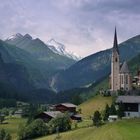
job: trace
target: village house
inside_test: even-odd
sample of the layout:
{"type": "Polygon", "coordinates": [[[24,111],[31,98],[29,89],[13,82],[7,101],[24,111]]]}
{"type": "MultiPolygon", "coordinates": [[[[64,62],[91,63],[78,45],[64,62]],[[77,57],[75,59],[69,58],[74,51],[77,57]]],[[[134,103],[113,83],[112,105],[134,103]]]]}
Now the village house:
{"type": "Polygon", "coordinates": [[[137,75],[134,76],[132,82],[134,86],[140,87],[140,69],[137,71],[137,75]]]}
{"type": "Polygon", "coordinates": [[[118,96],[118,97],[116,101],[117,104],[121,104],[120,103],[122,104],[124,108],[124,112],[126,117],[140,117],[140,96],[118,96]]]}
{"type": "Polygon", "coordinates": [[[59,111],[46,111],[48,112],[43,112],[37,115],[35,118],[38,119],[38,118],[43,120],[44,122],[48,122],[52,119],[57,117],[58,116],[64,114],[59,111]]]}
{"type": "Polygon", "coordinates": [[[76,113],[76,110],[77,106],[71,103],[61,103],[56,105],[55,104],[55,109],[56,111],[60,111],[64,113],[64,112],[68,112],[74,114],[76,113]]]}
{"type": "Polygon", "coordinates": [[[21,109],[17,109],[19,110],[15,111],[14,116],[18,117],[22,117],[23,115],[23,110],[21,109]]]}
{"type": "Polygon", "coordinates": [[[59,103],[61,104],[53,105],[53,110],[51,111],[43,112],[37,115],[36,118],[36,119],[39,118],[46,122],[48,122],[52,119],[58,117],[56,116],[62,115],[67,112],[72,120],[74,120],[81,121],[82,119],[81,115],[79,114],[77,114],[76,109],[77,106],[71,103],[59,103]]]}
{"type": "Polygon", "coordinates": [[[55,106],[55,110],[58,111],[62,112],[62,113],[66,112],[71,116],[69,117],[73,120],[81,121],[82,119],[81,115],[76,112],[76,110],[77,106],[71,103],[61,103],[56,105],[55,106]]]}

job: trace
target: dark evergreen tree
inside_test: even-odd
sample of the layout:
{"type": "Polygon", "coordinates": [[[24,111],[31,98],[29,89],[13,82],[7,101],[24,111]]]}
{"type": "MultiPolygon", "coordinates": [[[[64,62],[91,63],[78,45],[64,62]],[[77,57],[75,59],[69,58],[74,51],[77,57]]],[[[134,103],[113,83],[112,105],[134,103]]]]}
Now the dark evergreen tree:
{"type": "Polygon", "coordinates": [[[101,119],[102,121],[101,115],[99,111],[95,111],[93,118],[92,117],[93,123],[96,127],[97,126],[101,125],[101,119]]]}
{"type": "Polygon", "coordinates": [[[119,118],[122,118],[124,115],[124,106],[121,102],[118,106],[117,114],[119,118]]]}
{"type": "Polygon", "coordinates": [[[112,104],[110,108],[109,115],[117,115],[117,112],[114,104],[112,104]]]}
{"type": "Polygon", "coordinates": [[[104,111],[103,118],[104,121],[107,121],[109,116],[110,111],[110,107],[107,105],[109,104],[107,104],[104,111]]]}

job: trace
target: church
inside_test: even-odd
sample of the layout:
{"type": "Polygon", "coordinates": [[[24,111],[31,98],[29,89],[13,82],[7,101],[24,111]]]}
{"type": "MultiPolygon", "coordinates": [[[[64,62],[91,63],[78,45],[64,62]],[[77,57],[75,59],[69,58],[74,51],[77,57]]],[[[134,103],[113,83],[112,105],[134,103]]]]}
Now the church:
{"type": "Polygon", "coordinates": [[[120,55],[118,47],[117,34],[116,29],[115,27],[114,42],[112,51],[111,62],[111,80],[110,78],[111,82],[110,80],[111,88],[111,92],[117,92],[119,90],[130,91],[132,89],[132,85],[131,74],[128,67],[127,62],[124,61],[121,65],[120,60],[120,55]]]}

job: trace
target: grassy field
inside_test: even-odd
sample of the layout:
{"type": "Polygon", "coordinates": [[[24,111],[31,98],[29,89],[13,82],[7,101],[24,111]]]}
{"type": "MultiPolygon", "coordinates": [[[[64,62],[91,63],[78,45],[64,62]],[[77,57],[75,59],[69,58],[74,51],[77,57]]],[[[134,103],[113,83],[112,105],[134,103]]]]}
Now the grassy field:
{"type": "Polygon", "coordinates": [[[96,110],[100,110],[100,111],[104,110],[104,109],[107,103],[109,106],[112,102],[112,97],[104,97],[99,95],[97,96],[96,96],[81,104],[81,105],[78,107],[82,109],[82,113],[83,117],[89,118],[92,114],[93,116],[94,111],[96,110]]]}
{"type": "MultiPolygon", "coordinates": [[[[60,134],[60,140],[140,140],[140,119],[133,119],[129,120],[122,120],[117,122],[111,123],[109,123],[98,128],[92,127],[86,128],[82,128],[63,133],[60,134]]],[[[44,137],[37,139],[38,140],[55,140],[56,136],[56,134],[53,135],[44,137]]]]}
{"type": "Polygon", "coordinates": [[[4,124],[0,124],[0,129],[4,128],[2,129],[4,129],[11,134],[12,138],[12,140],[16,140],[17,139],[17,135],[18,129],[20,125],[26,122],[26,120],[22,118],[9,118],[5,120],[4,124]]]}

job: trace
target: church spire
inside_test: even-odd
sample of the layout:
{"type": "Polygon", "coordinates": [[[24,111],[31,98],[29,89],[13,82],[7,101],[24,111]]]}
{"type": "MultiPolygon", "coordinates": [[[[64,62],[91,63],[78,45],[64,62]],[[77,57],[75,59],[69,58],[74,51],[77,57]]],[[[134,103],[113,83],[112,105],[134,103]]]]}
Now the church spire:
{"type": "Polygon", "coordinates": [[[114,41],[113,48],[113,52],[117,52],[119,54],[118,44],[117,39],[117,35],[116,26],[115,28],[114,41]]]}

